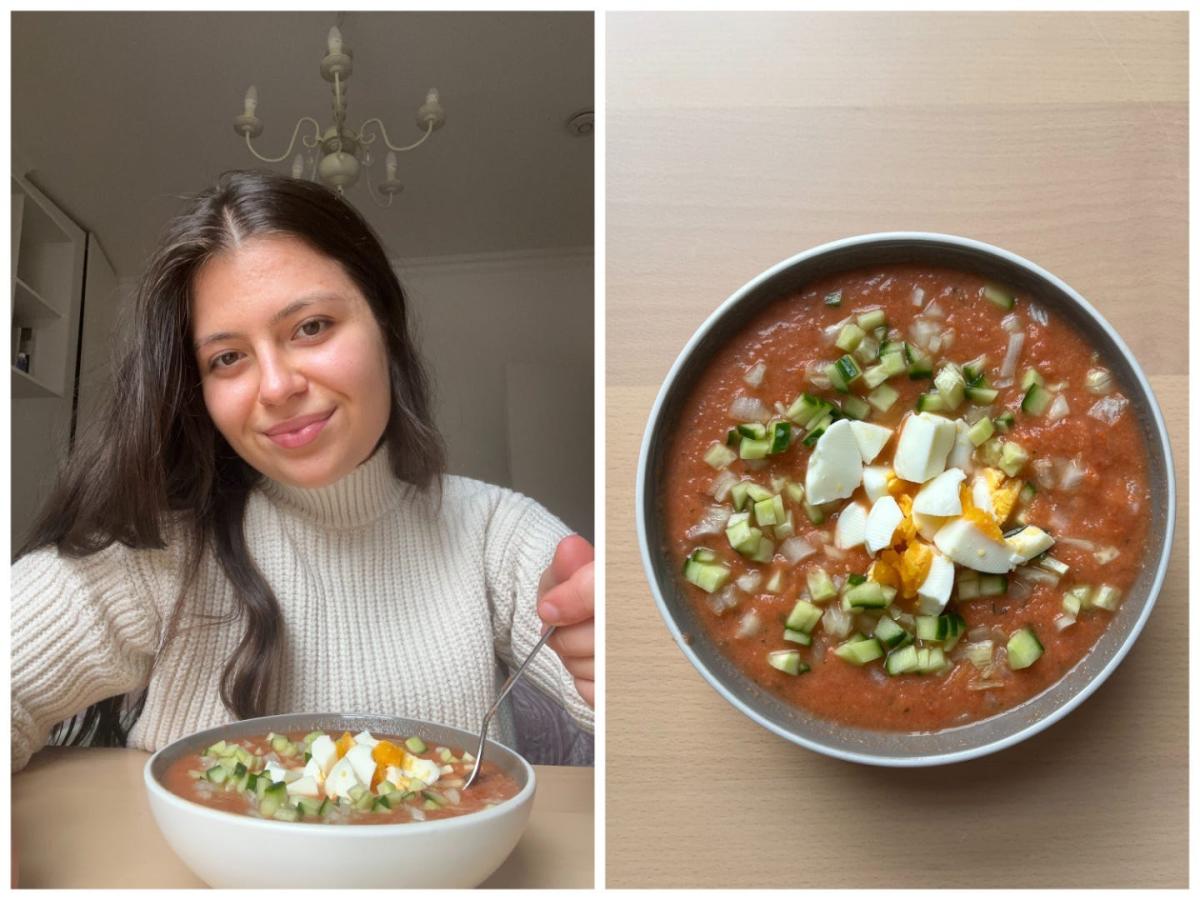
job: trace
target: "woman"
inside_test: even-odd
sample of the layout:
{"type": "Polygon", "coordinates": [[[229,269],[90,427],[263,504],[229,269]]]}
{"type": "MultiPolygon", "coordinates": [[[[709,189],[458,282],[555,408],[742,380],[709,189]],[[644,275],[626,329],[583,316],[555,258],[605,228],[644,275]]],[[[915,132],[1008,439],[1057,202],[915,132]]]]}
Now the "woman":
{"type": "MultiPolygon", "coordinates": [[[[13,768],[20,769],[63,720],[84,713],[62,737],[155,750],[188,733],[240,718],[290,711],[354,711],[402,715],[477,729],[503,675],[498,662],[518,663],[539,638],[544,621],[562,626],[526,675],[589,730],[593,699],[592,548],[533,501],[501,488],[444,474],[444,449],[432,422],[427,381],[410,338],[402,290],[377,239],[357,212],[319,185],[261,173],[233,172],[195,199],[169,226],[138,287],[132,346],[119,364],[110,408],[95,432],[82,439],[13,573],[13,768]]],[[[498,739],[512,741],[512,722],[502,722],[498,739]]]]}

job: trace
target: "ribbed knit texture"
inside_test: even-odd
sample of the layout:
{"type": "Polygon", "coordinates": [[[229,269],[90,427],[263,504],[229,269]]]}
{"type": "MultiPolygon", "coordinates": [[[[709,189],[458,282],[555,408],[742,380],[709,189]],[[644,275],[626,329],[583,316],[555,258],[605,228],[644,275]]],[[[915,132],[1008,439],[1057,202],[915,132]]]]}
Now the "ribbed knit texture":
{"type": "MultiPolygon", "coordinates": [[[[385,452],[379,452],[345,479],[323,489],[304,490],[269,481],[250,495],[244,527],[253,558],[274,590],[283,612],[285,663],[275,686],[271,712],[341,712],[408,716],[476,730],[505,676],[500,663],[520,662],[541,636],[536,604],[538,583],[567,527],[537,503],[512,491],[460,477],[445,477],[440,507],[391,475],[385,452]]],[[[68,559],[49,547],[22,558],[12,568],[12,755],[14,772],[45,744],[52,726],[99,700],[149,686],[145,708],[130,735],[129,746],[154,751],[190,733],[234,720],[219,699],[220,674],[242,635],[242,621],[216,621],[236,609],[231,589],[214,557],[206,556],[185,600],[186,614],[173,641],[161,648],[167,620],[182,585],[183,548],[176,543],[163,551],[133,550],[118,544],[83,559],[68,559]]],[[[595,720],[557,656],[546,648],[525,675],[590,731],[595,720]]],[[[501,715],[489,734],[507,744],[513,743],[511,716],[501,715]]]]}

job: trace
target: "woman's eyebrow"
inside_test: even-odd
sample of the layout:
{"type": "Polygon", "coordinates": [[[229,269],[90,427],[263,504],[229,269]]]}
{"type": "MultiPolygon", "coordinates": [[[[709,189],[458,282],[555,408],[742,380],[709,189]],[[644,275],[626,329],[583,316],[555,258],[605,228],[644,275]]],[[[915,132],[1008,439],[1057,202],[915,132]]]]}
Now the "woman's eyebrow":
{"type": "MultiPolygon", "coordinates": [[[[340,294],[329,292],[316,292],[301,296],[274,314],[269,321],[269,326],[273,327],[306,307],[323,300],[330,300],[340,302],[345,299],[340,294]]],[[[196,341],[193,348],[198,351],[206,344],[243,337],[240,333],[227,331],[214,333],[196,341]]]]}

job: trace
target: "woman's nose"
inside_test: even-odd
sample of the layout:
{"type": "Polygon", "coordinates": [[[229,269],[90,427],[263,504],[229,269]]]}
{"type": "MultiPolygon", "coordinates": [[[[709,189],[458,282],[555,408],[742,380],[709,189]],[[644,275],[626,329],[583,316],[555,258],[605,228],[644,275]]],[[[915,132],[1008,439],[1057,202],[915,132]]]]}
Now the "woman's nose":
{"type": "Polygon", "coordinates": [[[303,374],[284,353],[266,353],[259,356],[260,371],[261,375],[259,388],[260,402],[267,406],[279,406],[306,389],[307,381],[303,374]]]}

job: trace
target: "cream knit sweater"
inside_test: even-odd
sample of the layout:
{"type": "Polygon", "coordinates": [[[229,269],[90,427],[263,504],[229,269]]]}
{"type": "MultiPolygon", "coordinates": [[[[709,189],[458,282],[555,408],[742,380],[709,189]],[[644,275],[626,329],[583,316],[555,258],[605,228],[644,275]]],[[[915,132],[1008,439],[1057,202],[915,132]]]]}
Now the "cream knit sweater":
{"type": "MultiPolygon", "coordinates": [[[[534,501],[508,490],[459,477],[445,477],[440,511],[435,511],[415,489],[393,477],[381,451],[340,482],[318,490],[298,489],[268,480],[250,495],[244,531],[253,557],[280,602],[286,661],[275,687],[271,712],[335,712],[402,715],[476,730],[504,678],[500,663],[523,659],[541,635],[536,605],[538,583],[567,527],[534,501]]],[[[118,543],[85,559],[65,558],[49,547],[22,558],[12,568],[12,766],[16,772],[45,744],[52,726],[99,700],[149,686],[145,709],[130,734],[129,745],[152,751],[190,733],[234,720],[219,698],[220,674],[242,634],[241,620],[210,623],[194,614],[223,614],[235,609],[231,588],[211,554],[203,560],[176,637],[163,648],[164,629],[181,586],[183,552],[178,542],[164,550],[132,550],[118,543]]],[[[590,731],[594,718],[556,655],[548,649],[539,654],[525,675],[590,731]]],[[[511,717],[502,714],[492,735],[503,743],[513,743],[511,717]]]]}

